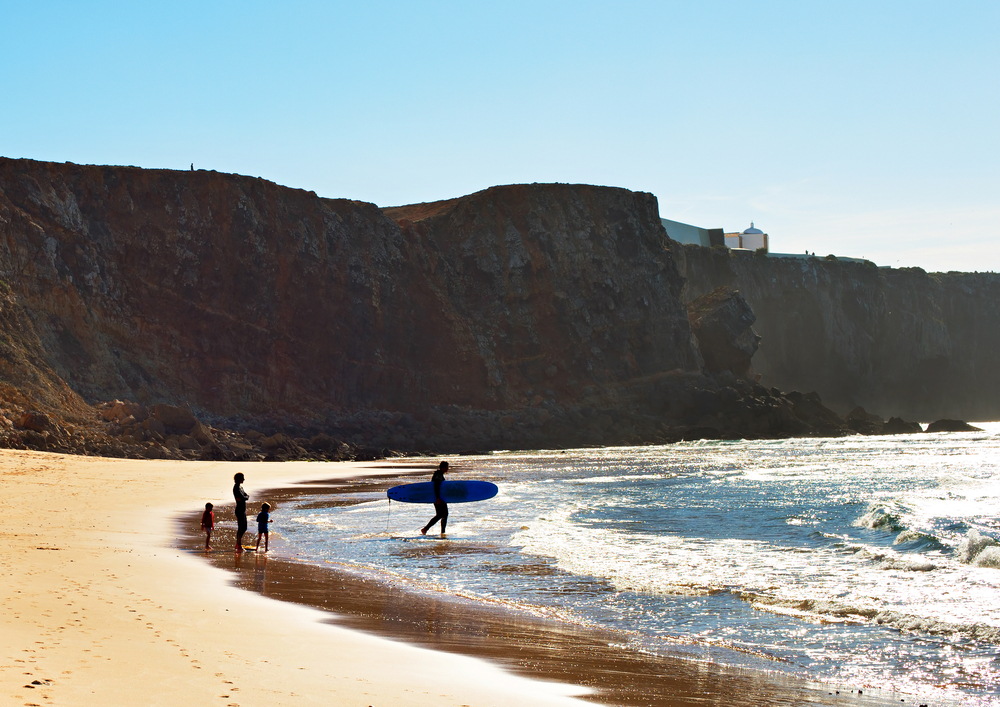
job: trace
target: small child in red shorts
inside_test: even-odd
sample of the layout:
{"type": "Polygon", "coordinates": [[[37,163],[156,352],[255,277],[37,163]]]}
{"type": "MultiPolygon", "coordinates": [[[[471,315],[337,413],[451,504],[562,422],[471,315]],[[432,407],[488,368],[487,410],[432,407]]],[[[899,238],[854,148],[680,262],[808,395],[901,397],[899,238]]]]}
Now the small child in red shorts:
{"type": "Polygon", "coordinates": [[[210,551],[210,541],[214,525],[213,503],[206,503],[204,512],[201,521],[201,528],[205,531],[206,535],[205,550],[210,551]]]}

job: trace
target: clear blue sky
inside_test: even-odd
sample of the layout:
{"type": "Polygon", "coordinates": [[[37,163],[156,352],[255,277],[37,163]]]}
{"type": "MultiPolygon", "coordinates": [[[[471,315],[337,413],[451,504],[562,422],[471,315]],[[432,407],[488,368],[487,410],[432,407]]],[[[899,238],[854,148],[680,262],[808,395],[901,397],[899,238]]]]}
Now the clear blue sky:
{"type": "Polygon", "coordinates": [[[61,2],[0,0],[0,156],[183,169],[195,167],[252,175],[329,196],[366,200],[385,206],[455,197],[498,184],[533,182],[591,183],[653,192],[665,217],[706,227],[742,230],[752,221],[771,235],[772,250],[866,257],[881,265],[1000,272],[1000,2],[515,2],[61,2]]]}

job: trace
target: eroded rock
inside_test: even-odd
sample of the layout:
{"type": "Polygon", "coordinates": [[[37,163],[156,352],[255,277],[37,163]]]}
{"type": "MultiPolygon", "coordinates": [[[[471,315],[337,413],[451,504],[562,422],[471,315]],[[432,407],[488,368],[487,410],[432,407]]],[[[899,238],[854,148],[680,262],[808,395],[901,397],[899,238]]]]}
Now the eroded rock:
{"type": "Polygon", "coordinates": [[[720,287],[688,304],[687,309],[692,332],[696,338],[707,372],[714,373],[728,371],[739,377],[751,377],[753,373],[751,360],[759,346],[760,338],[752,328],[755,318],[753,311],[740,293],[726,286],[720,287]]]}

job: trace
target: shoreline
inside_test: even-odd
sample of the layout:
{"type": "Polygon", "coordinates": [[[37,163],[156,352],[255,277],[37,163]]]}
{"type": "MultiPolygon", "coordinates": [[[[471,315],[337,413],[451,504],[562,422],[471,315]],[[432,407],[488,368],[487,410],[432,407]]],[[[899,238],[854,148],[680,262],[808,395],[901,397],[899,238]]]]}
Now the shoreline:
{"type": "Polygon", "coordinates": [[[481,660],[433,651],[323,622],[330,614],[309,607],[269,599],[233,586],[230,575],[175,547],[179,517],[211,502],[226,504],[234,472],[244,471],[251,496],[266,488],[284,487],[322,477],[342,479],[386,473],[373,464],[259,463],[139,461],[8,450],[0,451],[0,508],[6,521],[0,568],[12,580],[0,589],[5,612],[0,617],[0,702],[21,705],[97,706],[111,704],[256,706],[400,705],[431,706],[549,705],[569,707],[586,704],[571,696],[583,692],[570,686],[524,679],[481,660]]]}
{"type": "MultiPolygon", "coordinates": [[[[531,679],[579,686],[591,691],[583,699],[598,704],[659,707],[718,703],[738,707],[766,704],[879,705],[898,704],[898,698],[870,688],[862,695],[840,685],[812,682],[784,674],[714,662],[711,646],[695,646],[666,655],[652,655],[622,646],[622,636],[615,632],[538,617],[511,608],[441,592],[416,591],[386,580],[375,572],[356,573],[345,567],[325,567],[294,557],[291,548],[272,536],[270,553],[246,553],[238,559],[230,552],[214,552],[206,557],[197,534],[200,513],[184,517],[185,530],[179,546],[234,575],[234,586],[279,600],[316,607],[331,612],[325,622],[437,650],[485,659],[507,670],[531,679]]],[[[373,475],[354,478],[348,483],[317,481],[313,484],[268,489],[267,500],[278,507],[288,499],[327,491],[332,495],[357,489],[359,484],[369,487],[390,486],[373,475]]],[[[396,464],[381,462],[394,479],[415,474],[429,474],[435,465],[403,460],[396,464]]],[[[224,505],[224,521],[235,525],[232,503],[224,505]]]]}

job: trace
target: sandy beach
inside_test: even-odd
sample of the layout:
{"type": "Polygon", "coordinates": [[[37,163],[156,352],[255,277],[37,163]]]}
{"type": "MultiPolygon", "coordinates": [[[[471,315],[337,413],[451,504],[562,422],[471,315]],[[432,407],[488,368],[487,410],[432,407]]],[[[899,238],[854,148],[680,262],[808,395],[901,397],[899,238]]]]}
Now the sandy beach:
{"type": "Polygon", "coordinates": [[[572,688],[514,676],[484,661],[429,650],[321,622],[326,612],[266,598],[231,586],[229,574],[175,547],[177,517],[209,502],[231,503],[232,474],[244,471],[249,493],[303,480],[387,473],[375,464],[248,464],[118,460],[5,450],[0,453],[1,508],[5,526],[0,559],[3,575],[0,662],[0,703],[14,705],[353,705],[573,705],[572,688]]]}
{"type": "Polygon", "coordinates": [[[242,470],[252,501],[259,494],[301,493],[296,484],[407,473],[406,465],[385,463],[256,463],[137,461],[6,450],[0,452],[1,507],[6,524],[0,564],[8,580],[0,591],[3,600],[0,703],[16,705],[217,705],[228,707],[263,705],[450,705],[472,707],[503,705],[699,705],[888,704],[871,695],[836,695],[817,685],[700,662],[625,654],[602,634],[525,620],[447,599],[421,599],[282,558],[247,554],[237,562],[232,551],[232,475],[242,470]],[[197,518],[206,501],[214,502],[221,526],[210,557],[198,551],[197,518]]]}

